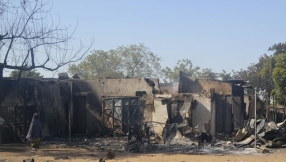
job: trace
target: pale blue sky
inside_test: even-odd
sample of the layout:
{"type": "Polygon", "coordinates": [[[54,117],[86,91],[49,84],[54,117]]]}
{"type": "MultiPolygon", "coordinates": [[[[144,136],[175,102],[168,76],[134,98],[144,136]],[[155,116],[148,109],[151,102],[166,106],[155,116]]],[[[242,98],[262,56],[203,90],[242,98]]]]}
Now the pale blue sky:
{"type": "MultiPolygon", "coordinates": [[[[72,0],[54,0],[52,14],[58,14],[61,19],[61,24],[66,25],[75,25],[78,21],[78,26],[75,37],[81,39],[87,46],[90,42],[90,38],[94,37],[94,44],[92,49],[101,50],[110,50],[122,45],[135,44],[143,43],[147,46],[157,55],[163,59],[162,66],[174,67],[178,59],[188,58],[193,62],[194,66],[198,66],[202,68],[212,68],[214,71],[219,72],[224,69],[230,72],[232,69],[238,70],[258,61],[259,56],[267,52],[268,47],[276,43],[286,41],[286,23],[285,19],[286,13],[286,1],[278,0],[273,1],[267,0],[199,0],[195,1],[189,0],[103,0],[84,0],[80,1],[72,0]]],[[[51,73],[45,73],[45,77],[51,77],[51,73]]],[[[67,71],[67,66],[59,70],[62,71],[67,71]]]]}

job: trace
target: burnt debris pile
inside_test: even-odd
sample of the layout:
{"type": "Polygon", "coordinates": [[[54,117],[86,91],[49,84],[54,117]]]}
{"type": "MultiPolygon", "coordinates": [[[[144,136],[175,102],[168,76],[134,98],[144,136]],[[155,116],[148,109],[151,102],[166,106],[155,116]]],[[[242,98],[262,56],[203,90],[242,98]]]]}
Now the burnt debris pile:
{"type": "Polygon", "coordinates": [[[266,119],[260,119],[256,121],[256,129],[255,128],[255,120],[251,118],[245,125],[243,129],[239,130],[234,138],[234,145],[238,147],[242,147],[245,146],[254,147],[255,143],[255,134],[256,134],[257,144],[257,146],[264,146],[268,148],[276,148],[285,147],[286,145],[286,120],[280,123],[276,123],[272,121],[270,121],[266,119]]]}

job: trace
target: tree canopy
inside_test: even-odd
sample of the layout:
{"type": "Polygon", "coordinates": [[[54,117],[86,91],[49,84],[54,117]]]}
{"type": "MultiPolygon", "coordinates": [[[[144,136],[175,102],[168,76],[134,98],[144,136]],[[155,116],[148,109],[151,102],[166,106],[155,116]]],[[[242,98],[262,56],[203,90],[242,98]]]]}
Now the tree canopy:
{"type": "Polygon", "coordinates": [[[161,58],[156,55],[152,52],[151,52],[149,48],[143,44],[138,44],[140,45],[135,45],[121,46],[113,50],[105,51],[99,50],[95,50],[81,62],[77,65],[74,64],[70,65],[68,70],[70,74],[77,74],[75,73],[81,74],[85,78],[96,78],[113,77],[117,78],[128,77],[149,77],[147,78],[160,77],[161,75],[161,58]]]}
{"type": "MultiPolygon", "coordinates": [[[[19,77],[24,78],[43,78],[43,75],[42,75],[34,69],[32,70],[26,71],[22,71],[21,76],[19,77]]],[[[14,70],[10,73],[9,77],[16,78],[18,78],[21,71],[19,70],[14,70]]]]}
{"type": "Polygon", "coordinates": [[[176,66],[172,69],[169,67],[164,68],[162,71],[163,77],[164,77],[164,81],[167,82],[169,81],[174,82],[178,81],[180,73],[180,70],[188,75],[193,76],[195,77],[199,75],[198,74],[200,68],[196,66],[197,67],[193,67],[191,60],[187,59],[181,59],[183,60],[178,60],[176,66]]]}
{"type": "Polygon", "coordinates": [[[253,63],[245,69],[241,69],[240,71],[233,71],[233,79],[241,79],[249,81],[249,84],[258,89],[258,93],[265,92],[264,98],[269,105],[270,101],[270,98],[273,93],[275,96],[275,101],[280,104],[286,104],[285,100],[286,94],[286,56],[285,52],[286,44],[284,43],[279,43],[271,46],[268,50],[273,51],[273,55],[268,55],[264,54],[259,58],[257,63],[253,63]]]}
{"type": "Polygon", "coordinates": [[[199,77],[202,78],[210,79],[214,80],[218,78],[218,74],[214,72],[213,71],[211,68],[206,68],[202,69],[203,70],[199,73],[199,77]]]}
{"type": "Polygon", "coordinates": [[[233,79],[233,78],[232,74],[227,72],[226,70],[222,70],[222,72],[218,74],[218,77],[222,80],[224,81],[233,79]]]}
{"type": "Polygon", "coordinates": [[[275,100],[277,100],[277,102],[281,104],[285,104],[286,92],[286,54],[282,53],[281,54],[275,57],[276,63],[275,62],[275,67],[273,70],[272,76],[274,83],[275,87],[274,85],[273,93],[275,94],[275,100]]]}

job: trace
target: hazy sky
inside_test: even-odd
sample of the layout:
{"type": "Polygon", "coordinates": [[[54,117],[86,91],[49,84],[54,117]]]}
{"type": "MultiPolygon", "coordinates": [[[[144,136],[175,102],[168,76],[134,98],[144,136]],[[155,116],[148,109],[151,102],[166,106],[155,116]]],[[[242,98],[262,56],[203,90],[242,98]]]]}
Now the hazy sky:
{"type": "MultiPolygon", "coordinates": [[[[61,20],[61,24],[75,26],[78,21],[78,25],[75,37],[81,39],[87,46],[90,42],[90,38],[94,37],[94,44],[92,49],[101,50],[110,50],[122,45],[136,44],[143,43],[150,48],[152,52],[159,56],[163,59],[162,66],[174,67],[178,59],[188,58],[193,62],[194,66],[198,66],[202,68],[212,68],[214,71],[219,72],[224,69],[230,72],[232,69],[237,70],[245,68],[252,63],[257,62],[260,55],[267,53],[268,47],[276,43],[286,41],[286,23],[285,19],[286,13],[285,7],[286,1],[254,0],[211,0],[207,1],[201,0],[194,1],[190,0],[100,0],[84,0],[80,1],[76,0],[54,0],[52,14],[58,14],[61,20]]],[[[45,73],[45,77],[51,77],[51,73],[45,73]]],[[[59,70],[62,71],[67,71],[67,66],[59,70]]]]}

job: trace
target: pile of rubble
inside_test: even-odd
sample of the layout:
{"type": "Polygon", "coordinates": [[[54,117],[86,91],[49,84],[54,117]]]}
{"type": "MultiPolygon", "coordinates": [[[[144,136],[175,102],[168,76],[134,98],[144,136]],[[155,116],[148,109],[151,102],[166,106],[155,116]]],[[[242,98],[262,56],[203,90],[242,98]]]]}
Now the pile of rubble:
{"type": "MultiPolygon", "coordinates": [[[[149,152],[158,153],[162,152],[167,153],[203,154],[254,154],[261,151],[254,148],[255,134],[257,135],[256,142],[257,146],[261,147],[273,148],[286,147],[286,119],[284,122],[276,124],[275,122],[264,119],[260,119],[256,121],[253,118],[246,123],[243,129],[239,130],[233,139],[228,139],[220,140],[212,137],[207,134],[200,131],[199,127],[189,127],[187,123],[177,124],[171,124],[165,127],[163,133],[163,137],[159,138],[155,135],[151,133],[147,134],[145,132],[145,136],[135,135],[130,139],[127,137],[99,138],[91,139],[72,139],[72,143],[67,146],[79,146],[88,145],[97,148],[98,151],[103,151],[124,152],[124,151],[136,153],[145,153],[149,152]]],[[[60,142],[61,140],[57,141],[45,141],[46,144],[54,144],[58,147],[65,147],[67,142],[60,142]]],[[[264,151],[268,149],[260,149],[264,151]]],[[[268,152],[261,152],[264,153],[269,153],[269,149],[268,152]]]]}
{"type": "Polygon", "coordinates": [[[276,124],[275,122],[267,120],[268,119],[260,119],[256,121],[256,130],[255,127],[255,120],[253,119],[249,121],[248,121],[244,128],[238,131],[235,137],[234,138],[234,146],[239,147],[254,147],[255,139],[255,129],[256,131],[257,146],[261,146],[263,145],[268,148],[275,148],[286,147],[286,120],[280,123],[276,124]]]}
{"type": "Polygon", "coordinates": [[[125,151],[136,153],[144,153],[151,152],[155,151],[158,147],[156,145],[141,141],[137,140],[133,140],[131,141],[124,146],[125,151]]]}

